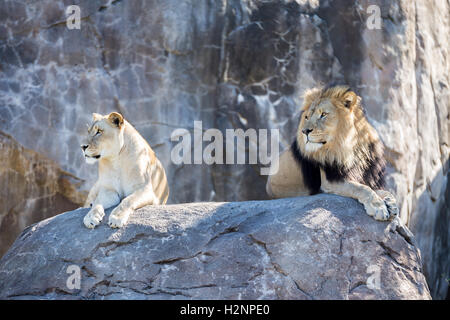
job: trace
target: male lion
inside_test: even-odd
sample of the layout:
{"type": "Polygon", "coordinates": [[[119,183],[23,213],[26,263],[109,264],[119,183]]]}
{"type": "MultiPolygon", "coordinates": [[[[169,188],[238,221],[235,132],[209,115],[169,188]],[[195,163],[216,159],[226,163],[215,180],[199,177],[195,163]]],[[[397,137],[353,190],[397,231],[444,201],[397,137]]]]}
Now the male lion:
{"type": "Polygon", "coordinates": [[[94,112],[92,125],[88,128],[88,134],[81,147],[87,163],[91,164],[99,162],[99,176],[97,181],[90,191],[84,206],[92,208],[84,218],[83,222],[87,228],[93,228],[98,225],[105,215],[104,210],[120,203],[110,214],[108,225],[113,228],[119,228],[125,225],[132,211],[149,204],[165,204],[169,194],[169,190],[164,168],[149,145],[130,123],[125,120],[122,115],[114,111],[105,117],[94,112]]]}
{"type": "Polygon", "coordinates": [[[377,220],[387,220],[398,215],[398,210],[394,197],[388,192],[380,189],[384,186],[385,162],[383,155],[383,145],[375,129],[370,125],[365,117],[360,98],[346,86],[332,86],[334,87],[315,88],[306,92],[304,96],[304,103],[296,138],[289,149],[281,154],[279,160],[279,169],[277,173],[269,177],[266,187],[267,193],[274,198],[299,196],[318,193],[321,189],[325,192],[353,198],[363,204],[368,215],[372,216],[377,220]]]}

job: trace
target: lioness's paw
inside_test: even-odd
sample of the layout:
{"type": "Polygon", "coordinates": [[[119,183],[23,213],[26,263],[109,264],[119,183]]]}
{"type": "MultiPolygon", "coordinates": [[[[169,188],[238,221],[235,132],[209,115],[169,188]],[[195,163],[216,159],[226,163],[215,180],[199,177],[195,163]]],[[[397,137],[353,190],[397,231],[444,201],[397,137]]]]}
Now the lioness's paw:
{"type": "Polygon", "coordinates": [[[381,221],[385,221],[389,219],[390,218],[390,214],[387,207],[382,199],[378,198],[379,199],[375,199],[371,202],[364,205],[365,208],[368,215],[373,217],[376,220],[381,221]]]}
{"type": "Polygon", "coordinates": [[[97,207],[91,209],[85,217],[84,216],[83,222],[86,227],[91,229],[95,228],[95,226],[99,225],[105,214],[103,208],[99,206],[95,206],[97,207]]]}
{"type": "Polygon", "coordinates": [[[127,222],[129,217],[130,211],[128,210],[121,210],[117,208],[110,214],[108,224],[111,228],[120,228],[124,226],[127,222]]]}
{"type": "Polygon", "coordinates": [[[397,205],[395,197],[389,192],[384,190],[377,190],[376,192],[383,200],[384,201],[387,208],[390,216],[389,218],[392,219],[398,216],[399,212],[399,209],[397,205]]]}

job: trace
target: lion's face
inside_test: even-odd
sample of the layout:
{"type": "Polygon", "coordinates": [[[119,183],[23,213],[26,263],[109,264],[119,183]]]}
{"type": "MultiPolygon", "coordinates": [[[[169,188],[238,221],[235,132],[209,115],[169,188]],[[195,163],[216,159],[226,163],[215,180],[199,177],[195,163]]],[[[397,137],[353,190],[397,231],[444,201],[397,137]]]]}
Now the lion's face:
{"type": "Polygon", "coordinates": [[[327,143],[331,142],[331,141],[335,135],[338,125],[339,114],[335,107],[330,100],[326,100],[317,105],[312,106],[304,111],[301,118],[299,129],[301,132],[306,152],[314,152],[321,148],[327,143]]]}
{"type": "Polygon", "coordinates": [[[350,136],[355,133],[353,123],[354,119],[353,115],[354,107],[357,104],[358,98],[352,91],[342,93],[343,89],[339,88],[333,88],[334,91],[328,92],[326,96],[322,93],[311,93],[305,98],[305,102],[299,125],[297,136],[298,142],[306,154],[311,154],[320,150],[333,151],[337,151],[336,149],[345,144],[350,136]]]}
{"type": "Polygon", "coordinates": [[[109,158],[118,154],[123,146],[123,130],[124,118],[118,113],[114,112],[106,116],[94,113],[93,116],[93,122],[89,128],[86,137],[85,137],[81,146],[85,159],[88,164],[92,164],[103,158],[109,158]]]}

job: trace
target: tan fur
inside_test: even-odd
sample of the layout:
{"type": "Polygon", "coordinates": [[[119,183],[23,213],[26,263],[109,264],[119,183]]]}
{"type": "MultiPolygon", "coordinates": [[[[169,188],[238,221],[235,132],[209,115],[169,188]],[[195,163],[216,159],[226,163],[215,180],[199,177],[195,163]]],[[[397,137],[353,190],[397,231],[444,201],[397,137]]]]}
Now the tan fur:
{"type": "MultiPolygon", "coordinates": [[[[296,137],[298,147],[302,155],[320,164],[336,164],[351,170],[355,177],[361,177],[369,165],[368,160],[371,146],[376,149],[371,151],[382,155],[383,151],[378,134],[365,118],[361,103],[361,98],[344,86],[336,86],[328,89],[316,88],[307,91],[304,95],[304,102],[300,121],[296,137]]],[[[320,171],[321,183],[321,189],[326,192],[354,198],[364,205],[368,214],[379,220],[386,220],[398,213],[393,196],[385,191],[377,192],[352,177],[343,182],[329,181],[321,167],[320,171]]],[[[305,195],[310,191],[304,186],[302,173],[290,147],[280,156],[279,171],[274,175],[269,177],[266,187],[268,194],[272,197],[276,198],[305,195]]]]}
{"type": "Polygon", "coordinates": [[[92,207],[84,219],[84,224],[89,228],[93,228],[98,225],[104,216],[104,209],[118,205],[110,214],[109,223],[110,227],[121,227],[125,225],[131,212],[146,205],[157,204],[165,204],[168,198],[169,190],[165,172],[163,167],[150,146],[131,124],[126,121],[119,113],[114,112],[106,116],[93,113],[93,122],[89,129],[88,134],[82,146],[87,163],[99,163],[99,176],[97,181],[90,191],[84,207],[92,207]]]}
{"type": "Polygon", "coordinates": [[[276,198],[288,197],[303,196],[309,195],[309,192],[304,185],[302,173],[298,165],[297,165],[290,149],[286,149],[279,157],[278,171],[275,175],[269,176],[269,183],[266,184],[266,191],[271,197],[276,198]]]}

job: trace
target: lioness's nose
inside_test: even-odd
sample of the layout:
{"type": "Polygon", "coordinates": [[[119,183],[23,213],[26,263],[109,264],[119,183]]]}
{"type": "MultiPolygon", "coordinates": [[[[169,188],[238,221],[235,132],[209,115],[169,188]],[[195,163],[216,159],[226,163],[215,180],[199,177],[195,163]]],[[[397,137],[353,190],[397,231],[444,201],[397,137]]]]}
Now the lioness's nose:
{"type": "Polygon", "coordinates": [[[303,129],[302,132],[306,135],[310,134],[309,133],[313,131],[313,129],[303,129]]]}
{"type": "Polygon", "coordinates": [[[85,151],[88,147],[88,145],[84,145],[86,144],[82,145],[81,146],[82,150],[85,151]]]}

